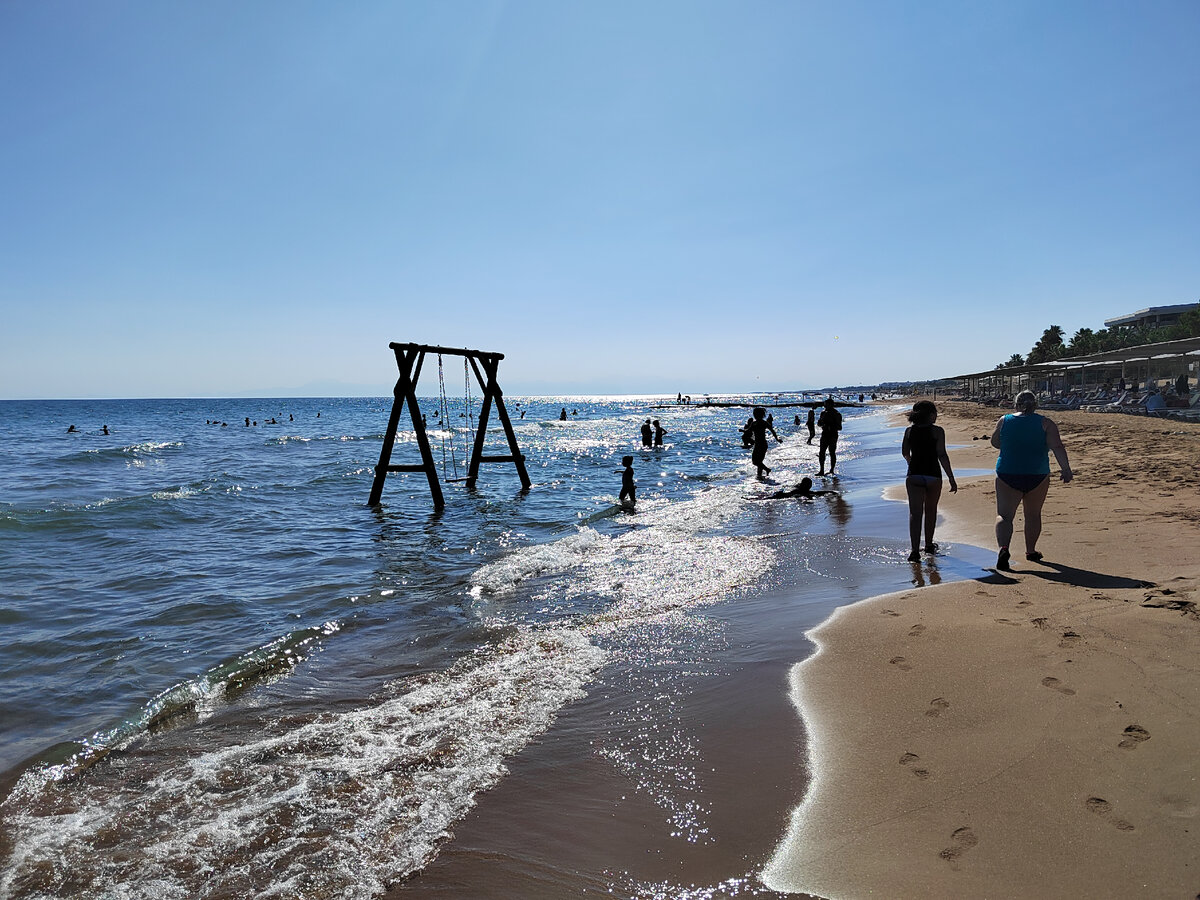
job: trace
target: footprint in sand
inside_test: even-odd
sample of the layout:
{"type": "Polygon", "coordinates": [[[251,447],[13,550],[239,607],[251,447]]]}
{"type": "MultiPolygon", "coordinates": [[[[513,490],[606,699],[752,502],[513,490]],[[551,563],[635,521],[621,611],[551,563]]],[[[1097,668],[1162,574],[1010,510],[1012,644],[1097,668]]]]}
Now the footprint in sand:
{"type": "Polygon", "coordinates": [[[897,617],[901,614],[891,609],[885,609],[881,611],[881,614],[894,617],[897,617]]]}
{"type": "Polygon", "coordinates": [[[925,711],[925,715],[931,717],[937,717],[950,707],[950,703],[944,698],[940,697],[930,701],[930,708],[925,711]]]}
{"type": "Polygon", "coordinates": [[[1138,744],[1150,739],[1151,735],[1147,730],[1138,725],[1134,724],[1129,726],[1124,729],[1124,739],[1118,743],[1118,747],[1122,749],[1132,750],[1136,748],[1138,744]]]}
{"type": "Polygon", "coordinates": [[[1114,827],[1123,831],[1131,831],[1136,829],[1131,823],[1119,818],[1112,818],[1112,807],[1106,800],[1096,797],[1091,797],[1085,802],[1088,809],[1099,816],[1110,820],[1114,827]]]}
{"type": "Polygon", "coordinates": [[[1062,634],[1062,636],[1059,642],[1059,647],[1066,648],[1071,648],[1078,644],[1081,639],[1080,635],[1070,630],[1068,630],[1062,634]]]}
{"type": "Polygon", "coordinates": [[[978,844],[978,838],[969,827],[962,827],[953,832],[951,836],[951,846],[940,851],[939,857],[948,861],[954,861],[978,844]]]}
{"type": "Polygon", "coordinates": [[[1006,618],[999,618],[994,620],[996,623],[1014,626],[1019,626],[1020,623],[1010,620],[1006,618]]]}
{"type": "Polygon", "coordinates": [[[908,633],[908,636],[912,637],[916,637],[921,635],[925,630],[925,626],[921,624],[917,624],[912,627],[908,633]]]}
{"type": "Polygon", "coordinates": [[[1026,607],[1032,605],[1032,601],[1022,600],[1015,605],[1019,608],[1026,607]]]}
{"type": "Polygon", "coordinates": [[[983,590],[979,590],[975,592],[975,596],[991,597],[995,595],[983,590]]]}
{"type": "Polygon", "coordinates": [[[1044,630],[1048,627],[1048,619],[1045,617],[1038,617],[1030,620],[1031,622],[1036,628],[1044,630]]]}
{"type": "Polygon", "coordinates": [[[1048,676],[1041,679],[1041,684],[1046,687],[1064,694],[1065,695],[1075,695],[1074,690],[1062,684],[1060,680],[1052,676],[1048,676]]]}
{"type": "Polygon", "coordinates": [[[928,778],[932,775],[928,770],[917,765],[919,761],[919,756],[910,752],[906,752],[899,760],[899,765],[909,768],[916,777],[923,780],[928,778]]]}
{"type": "Polygon", "coordinates": [[[912,669],[912,666],[908,662],[905,657],[897,656],[890,659],[889,663],[895,666],[902,671],[908,671],[912,669]]]}

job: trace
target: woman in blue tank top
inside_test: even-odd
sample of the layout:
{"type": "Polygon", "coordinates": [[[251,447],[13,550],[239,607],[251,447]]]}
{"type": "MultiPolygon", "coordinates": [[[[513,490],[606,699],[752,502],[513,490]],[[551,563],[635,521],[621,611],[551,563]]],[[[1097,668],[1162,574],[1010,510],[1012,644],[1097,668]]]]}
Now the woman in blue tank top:
{"type": "Polygon", "coordinates": [[[1041,511],[1048,491],[1050,471],[1048,453],[1053,452],[1060,468],[1062,481],[1068,484],[1073,476],[1057,425],[1049,419],[1034,412],[1037,406],[1036,396],[1030,391],[1021,391],[1013,403],[1018,413],[1003,416],[998,422],[990,441],[1000,452],[996,467],[997,516],[995,529],[999,550],[996,569],[1010,571],[1010,544],[1014,528],[1014,520],[1018,506],[1023,510],[1025,522],[1024,531],[1027,560],[1040,561],[1044,556],[1035,549],[1042,530],[1041,511]]]}

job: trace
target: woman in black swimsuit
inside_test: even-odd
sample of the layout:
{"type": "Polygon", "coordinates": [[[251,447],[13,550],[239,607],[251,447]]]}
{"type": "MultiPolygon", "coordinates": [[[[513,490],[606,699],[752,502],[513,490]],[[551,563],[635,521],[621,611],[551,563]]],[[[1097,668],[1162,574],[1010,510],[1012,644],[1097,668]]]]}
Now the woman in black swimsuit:
{"type": "Polygon", "coordinates": [[[911,546],[910,561],[916,562],[920,560],[919,542],[924,524],[925,553],[936,553],[937,546],[933,539],[936,525],[938,503],[942,488],[942,468],[947,475],[951,494],[958,490],[946,449],[944,429],[935,425],[938,410],[930,400],[917,401],[908,417],[912,424],[906,429],[902,442],[902,453],[908,464],[906,484],[910,510],[909,523],[911,546]]]}

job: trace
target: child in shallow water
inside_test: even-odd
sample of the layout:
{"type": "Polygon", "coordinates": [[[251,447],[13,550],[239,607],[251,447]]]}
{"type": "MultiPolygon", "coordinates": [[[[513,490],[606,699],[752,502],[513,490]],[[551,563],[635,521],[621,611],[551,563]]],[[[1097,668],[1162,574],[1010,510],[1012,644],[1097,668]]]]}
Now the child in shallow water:
{"type": "Polygon", "coordinates": [[[619,502],[623,504],[634,505],[636,502],[636,489],[632,464],[634,459],[631,455],[622,456],[622,464],[625,468],[622,470],[622,487],[619,496],[619,502]]]}

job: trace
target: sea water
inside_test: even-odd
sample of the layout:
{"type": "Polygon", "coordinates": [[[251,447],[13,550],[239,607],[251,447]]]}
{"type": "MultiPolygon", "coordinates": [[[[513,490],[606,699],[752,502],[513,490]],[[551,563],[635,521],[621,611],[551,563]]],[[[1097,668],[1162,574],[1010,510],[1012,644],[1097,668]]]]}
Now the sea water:
{"type": "MultiPolygon", "coordinates": [[[[0,456],[0,835],[0,897],[372,897],[428,866],[484,792],[504,779],[513,758],[605,678],[631,684],[666,657],[697,667],[714,645],[712,612],[786,571],[787,592],[812,604],[811,625],[842,603],[911,583],[906,536],[878,494],[903,469],[883,410],[849,406],[839,455],[840,495],[801,515],[749,499],[815,473],[816,447],[791,417],[804,408],[774,408],[783,445],[771,445],[769,482],[757,481],[738,432],[749,409],[663,403],[652,398],[508,398],[508,409],[534,485],[523,491],[512,463],[485,464],[473,491],[462,483],[477,409],[462,398],[422,402],[447,503],[435,512],[423,474],[391,474],[377,508],[367,504],[392,398],[2,402],[5,435],[0,456]],[[639,499],[634,513],[617,506],[622,455],[633,454],[639,499]],[[664,448],[642,449],[638,433],[645,418],[660,418],[667,429],[664,448]]],[[[650,796],[673,840],[704,843],[706,808],[688,782],[703,765],[685,740],[655,744],[660,708],[651,704],[604,741],[597,758],[619,779],[650,796]]],[[[411,424],[402,418],[392,463],[419,461],[411,424]]],[[[649,897],[655,888],[613,879],[608,890],[649,897]]],[[[508,452],[493,413],[487,452],[508,452]]],[[[734,399],[773,403],[812,399],[785,395],[734,399]]]]}

